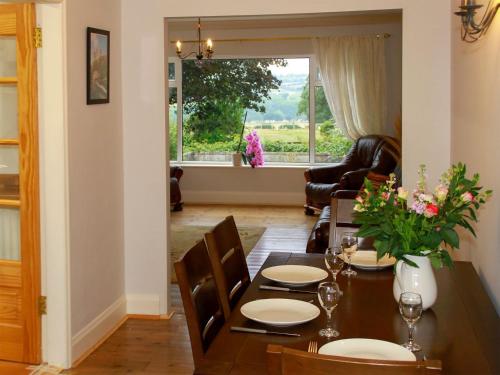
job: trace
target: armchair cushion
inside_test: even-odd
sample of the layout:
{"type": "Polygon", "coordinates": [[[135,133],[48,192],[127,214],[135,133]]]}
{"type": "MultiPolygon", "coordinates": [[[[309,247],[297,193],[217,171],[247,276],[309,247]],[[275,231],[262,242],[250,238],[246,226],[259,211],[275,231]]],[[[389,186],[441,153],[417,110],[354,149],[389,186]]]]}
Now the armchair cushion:
{"type": "Polygon", "coordinates": [[[336,165],[325,166],[310,168],[305,171],[305,177],[307,182],[324,183],[330,183],[338,182],[343,174],[350,169],[349,165],[341,164],[336,165]]]}
{"type": "Polygon", "coordinates": [[[310,196],[314,196],[317,200],[322,201],[329,201],[332,193],[336,190],[341,188],[340,184],[338,183],[331,184],[327,183],[314,183],[310,182],[306,184],[306,195],[310,196]]]}

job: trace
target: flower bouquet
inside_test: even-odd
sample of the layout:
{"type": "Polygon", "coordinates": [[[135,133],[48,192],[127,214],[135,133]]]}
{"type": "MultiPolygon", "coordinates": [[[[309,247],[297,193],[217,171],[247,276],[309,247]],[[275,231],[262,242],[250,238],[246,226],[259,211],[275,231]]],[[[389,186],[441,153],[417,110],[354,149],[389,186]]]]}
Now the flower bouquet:
{"type": "Polygon", "coordinates": [[[354,222],[361,225],[357,235],[364,237],[375,237],[374,245],[379,259],[387,254],[413,267],[419,267],[413,260],[417,256],[424,256],[429,258],[434,268],[453,265],[449,252],[441,246],[446,245],[452,249],[459,248],[459,237],[455,229],[457,225],[476,235],[470,222],[477,222],[477,211],[491,194],[491,190],[484,191],[479,185],[479,175],[475,174],[470,180],[466,176],[466,166],[460,163],[451,167],[441,178],[440,183],[435,189],[433,193],[429,193],[426,188],[425,166],[420,166],[418,186],[412,193],[413,202],[409,202],[409,192],[401,187],[395,189],[395,178],[392,174],[388,181],[375,190],[369,180],[365,180],[365,188],[356,199],[354,222]]]}

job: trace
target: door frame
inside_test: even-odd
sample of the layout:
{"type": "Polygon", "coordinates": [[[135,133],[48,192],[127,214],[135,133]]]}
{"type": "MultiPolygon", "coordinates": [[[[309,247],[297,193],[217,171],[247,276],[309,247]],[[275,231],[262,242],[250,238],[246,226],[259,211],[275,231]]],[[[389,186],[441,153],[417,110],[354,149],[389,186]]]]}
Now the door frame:
{"type": "Polygon", "coordinates": [[[71,368],[71,332],[70,275],[69,219],[67,153],[67,111],[65,98],[67,91],[65,79],[66,71],[66,53],[65,2],[52,0],[52,4],[41,1],[36,2],[37,25],[43,30],[43,46],[38,51],[39,136],[40,170],[40,214],[42,295],[47,296],[47,315],[42,316],[42,361],[64,368],[71,368]]]}

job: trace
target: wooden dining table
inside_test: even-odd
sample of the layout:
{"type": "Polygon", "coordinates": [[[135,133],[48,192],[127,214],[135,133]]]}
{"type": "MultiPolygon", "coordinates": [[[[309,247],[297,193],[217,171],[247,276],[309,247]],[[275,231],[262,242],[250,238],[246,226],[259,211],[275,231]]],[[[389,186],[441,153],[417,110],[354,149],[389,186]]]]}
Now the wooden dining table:
{"type": "MultiPolygon", "coordinates": [[[[329,342],[318,335],[318,331],[326,326],[326,316],[315,295],[259,290],[260,284],[275,285],[260,274],[263,269],[273,266],[288,264],[313,266],[326,269],[322,255],[297,253],[271,253],[206,353],[203,363],[195,369],[195,374],[266,374],[266,350],[268,344],[276,344],[307,351],[309,341],[316,340],[319,346],[329,342]],[[288,298],[308,301],[314,298],[313,303],[321,308],[321,315],[312,321],[301,325],[283,328],[269,327],[249,320],[240,313],[240,307],[247,302],[267,298],[288,298]],[[278,331],[299,333],[301,337],[290,337],[261,334],[232,332],[230,326],[267,329],[278,331]]],[[[471,263],[456,261],[453,269],[446,268],[435,271],[438,287],[438,297],[434,306],[424,312],[415,329],[415,340],[422,346],[422,350],[416,353],[417,359],[438,359],[442,361],[443,374],[500,374],[500,333],[499,318],[471,263]]],[[[343,294],[333,316],[334,324],[340,335],[336,340],[351,338],[368,338],[400,343],[406,342],[408,335],[407,325],[402,319],[392,292],[393,270],[389,269],[374,271],[357,270],[358,274],[350,279],[338,274],[337,281],[343,294]]],[[[317,284],[302,288],[308,290],[316,290],[317,284]]]]}

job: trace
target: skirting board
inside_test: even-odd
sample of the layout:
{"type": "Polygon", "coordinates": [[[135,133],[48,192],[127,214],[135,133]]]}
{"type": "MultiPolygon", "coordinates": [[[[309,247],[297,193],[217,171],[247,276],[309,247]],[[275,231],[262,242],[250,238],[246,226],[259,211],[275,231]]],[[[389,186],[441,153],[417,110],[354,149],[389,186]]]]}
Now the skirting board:
{"type": "Polygon", "coordinates": [[[91,352],[116,330],[127,318],[127,302],[125,296],[122,296],[76,334],[72,338],[72,364],[79,362],[91,352]]]}
{"type": "Polygon", "coordinates": [[[146,315],[159,316],[163,313],[160,310],[160,299],[158,295],[148,294],[127,294],[127,315],[146,315]]]}
{"type": "Polygon", "coordinates": [[[305,201],[305,193],[291,193],[271,192],[227,191],[211,191],[183,190],[181,187],[183,200],[186,203],[197,203],[220,204],[242,204],[263,205],[302,206],[305,201]]]}

